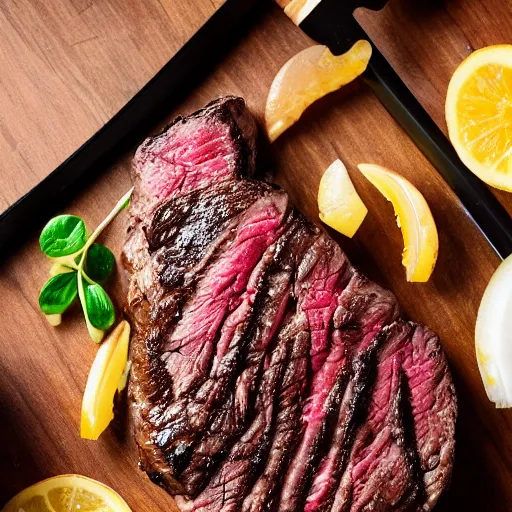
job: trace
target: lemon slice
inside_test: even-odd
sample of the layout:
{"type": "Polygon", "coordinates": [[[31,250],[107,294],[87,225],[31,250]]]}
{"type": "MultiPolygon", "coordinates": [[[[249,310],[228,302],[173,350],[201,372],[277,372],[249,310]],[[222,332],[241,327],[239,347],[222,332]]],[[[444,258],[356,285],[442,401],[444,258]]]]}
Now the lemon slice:
{"type": "Polygon", "coordinates": [[[271,86],[266,105],[265,120],[269,139],[273,141],[298,120],[307,107],[323,96],[338,89],[352,81],[364,72],[371,56],[372,50],[369,42],[362,40],[355,43],[347,53],[335,57],[326,46],[316,45],[302,51],[290,59],[281,69],[276,76],[271,86]]]}
{"type": "Polygon", "coordinates": [[[82,438],[96,440],[107,427],[113,418],[113,403],[115,394],[119,387],[121,382],[126,381],[125,370],[127,366],[129,345],[130,329],[128,322],[122,321],[111,333],[99,348],[89,374],[82,402],[81,421],[81,430],[80,434],[82,438]]]}
{"type": "Polygon", "coordinates": [[[379,165],[367,164],[359,164],[359,168],[364,175],[393,205],[398,225],[401,229],[404,241],[404,249],[401,263],[405,266],[407,282],[426,282],[430,278],[437,260],[439,243],[437,229],[429,207],[423,195],[408,180],[394,172],[379,165]]]}
{"type": "Polygon", "coordinates": [[[124,500],[113,490],[107,486],[95,480],[79,475],[68,474],[58,476],[44,480],[25,489],[17,495],[3,508],[1,512],[67,512],[71,511],[94,512],[130,512],[130,509],[124,500]]]}
{"type": "Polygon", "coordinates": [[[368,212],[366,207],[357,192],[352,182],[345,166],[340,160],[335,160],[324,173],[321,179],[319,187],[318,195],[319,217],[324,223],[346,236],[352,238],[362,223],[368,212]]]}
{"type": "Polygon", "coordinates": [[[512,44],[486,47],[473,53],[456,69],[449,85],[446,102],[446,118],[450,139],[462,161],[474,173],[489,185],[503,190],[512,191],[512,44]]]}

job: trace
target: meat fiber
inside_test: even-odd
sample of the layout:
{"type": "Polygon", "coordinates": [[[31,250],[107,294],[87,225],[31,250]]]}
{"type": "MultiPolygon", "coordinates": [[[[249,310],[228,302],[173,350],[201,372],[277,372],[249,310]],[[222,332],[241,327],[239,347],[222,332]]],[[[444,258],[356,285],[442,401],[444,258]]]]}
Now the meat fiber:
{"type": "Polygon", "coordinates": [[[449,482],[453,463],[456,399],[450,373],[437,336],[424,327],[401,319],[395,297],[355,271],[337,244],[290,205],[287,195],[276,187],[251,178],[255,170],[256,126],[242,99],[230,97],[218,99],[192,115],[175,120],[163,133],[144,142],[135,155],[133,172],[135,189],[127,238],[124,249],[124,263],[131,275],[127,310],[133,326],[130,399],[141,466],[152,480],[173,495],[181,510],[249,512],[270,511],[366,511],[431,510],[449,482]]]}

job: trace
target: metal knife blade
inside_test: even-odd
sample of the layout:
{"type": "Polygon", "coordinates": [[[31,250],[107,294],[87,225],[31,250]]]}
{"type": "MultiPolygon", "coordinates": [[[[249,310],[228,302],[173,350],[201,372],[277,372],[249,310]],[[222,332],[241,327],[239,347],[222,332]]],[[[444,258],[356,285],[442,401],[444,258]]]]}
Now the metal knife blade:
{"type": "Polygon", "coordinates": [[[333,54],[338,55],[348,51],[354,42],[361,39],[368,40],[372,45],[372,57],[363,78],[378,98],[413,141],[427,157],[455,193],[468,214],[498,255],[503,259],[512,253],[512,220],[507,212],[484,183],[477,178],[461,161],[450,142],[377,48],[352,15],[356,7],[366,7],[377,10],[386,4],[387,0],[281,0],[280,3],[287,15],[310,37],[316,41],[329,47],[333,54]]]}

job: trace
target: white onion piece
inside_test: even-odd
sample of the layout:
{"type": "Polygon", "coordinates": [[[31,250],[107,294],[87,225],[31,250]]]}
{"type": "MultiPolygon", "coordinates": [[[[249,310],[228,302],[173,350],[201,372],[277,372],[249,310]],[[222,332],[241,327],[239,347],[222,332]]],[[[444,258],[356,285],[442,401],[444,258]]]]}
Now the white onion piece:
{"type": "Polygon", "coordinates": [[[475,332],[476,352],[479,369],[489,400],[495,403],[498,408],[512,407],[512,256],[509,256],[498,268],[492,277],[484,293],[478,313],[475,332]]]}

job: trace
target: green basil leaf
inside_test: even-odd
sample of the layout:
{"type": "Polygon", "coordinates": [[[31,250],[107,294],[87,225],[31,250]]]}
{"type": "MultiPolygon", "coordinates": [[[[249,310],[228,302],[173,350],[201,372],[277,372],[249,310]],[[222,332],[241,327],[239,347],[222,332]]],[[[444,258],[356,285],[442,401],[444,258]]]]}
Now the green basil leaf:
{"type": "Polygon", "coordinates": [[[77,273],[75,271],[67,273],[59,274],[51,278],[43,287],[39,296],[39,304],[40,308],[46,315],[61,314],[69,307],[77,295],[77,273]]]}
{"type": "Polygon", "coordinates": [[[90,323],[94,327],[101,330],[105,330],[112,326],[115,320],[115,313],[113,304],[106,292],[99,284],[95,283],[92,285],[84,282],[84,291],[87,315],[90,323]]]}
{"type": "Polygon", "coordinates": [[[112,252],[105,246],[98,244],[94,244],[88,249],[86,263],[86,273],[93,281],[104,281],[112,272],[115,265],[115,258],[112,252]]]}
{"type": "Polygon", "coordinates": [[[43,253],[52,258],[66,256],[75,253],[85,245],[87,238],[86,226],[83,220],[77,216],[69,215],[60,215],[52,219],[47,223],[42,232],[40,238],[40,246],[43,253]]]}

